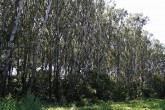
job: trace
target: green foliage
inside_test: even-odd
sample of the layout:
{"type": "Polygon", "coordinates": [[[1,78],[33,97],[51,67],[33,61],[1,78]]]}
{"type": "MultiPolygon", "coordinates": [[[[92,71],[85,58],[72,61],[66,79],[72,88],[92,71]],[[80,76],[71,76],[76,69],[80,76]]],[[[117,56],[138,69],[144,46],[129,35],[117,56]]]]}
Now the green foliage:
{"type": "Polygon", "coordinates": [[[62,97],[60,100],[59,105],[62,106],[66,106],[68,103],[66,99],[64,98],[66,97],[62,97]]]}
{"type": "Polygon", "coordinates": [[[42,105],[39,99],[34,96],[36,95],[29,93],[31,92],[28,92],[25,98],[20,101],[17,100],[12,97],[11,94],[7,95],[4,99],[1,99],[0,106],[0,110],[42,110],[42,105]]]}
{"type": "Polygon", "coordinates": [[[142,84],[142,88],[141,88],[143,96],[144,97],[160,98],[164,98],[165,97],[164,93],[165,95],[165,83],[163,79],[162,81],[163,75],[157,74],[155,75],[154,75],[150,78],[147,80],[146,81],[146,82],[142,84]]]}
{"type": "Polygon", "coordinates": [[[85,99],[81,99],[81,106],[88,106],[92,104],[92,100],[87,98],[83,98],[85,99]]]}
{"type": "Polygon", "coordinates": [[[0,110],[16,110],[17,108],[17,101],[12,98],[11,94],[7,95],[4,99],[1,99],[0,106],[0,110]]]}
{"type": "Polygon", "coordinates": [[[115,83],[113,91],[112,100],[115,101],[123,101],[127,99],[128,97],[128,88],[127,87],[122,84],[124,83],[117,82],[119,83],[115,83]]]}
{"type": "Polygon", "coordinates": [[[40,100],[36,97],[35,96],[35,95],[29,92],[27,92],[27,94],[25,98],[23,100],[20,106],[20,109],[23,110],[41,110],[42,108],[42,106],[40,100]]]}
{"type": "Polygon", "coordinates": [[[162,100],[160,103],[160,105],[162,109],[163,110],[165,110],[165,100],[162,100]]]}

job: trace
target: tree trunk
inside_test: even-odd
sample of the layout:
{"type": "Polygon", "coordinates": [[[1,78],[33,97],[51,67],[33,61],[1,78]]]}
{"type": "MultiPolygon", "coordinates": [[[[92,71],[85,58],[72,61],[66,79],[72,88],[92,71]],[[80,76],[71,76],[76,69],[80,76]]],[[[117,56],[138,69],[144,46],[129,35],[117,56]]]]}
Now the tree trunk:
{"type": "Polygon", "coordinates": [[[43,22],[42,29],[40,33],[40,35],[37,43],[36,50],[34,56],[33,62],[32,75],[30,79],[30,85],[28,89],[30,92],[32,90],[34,85],[35,85],[34,82],[35,84],[34,79],[35,81],[36,66],[38,56],[41,44],[44,32],[44,31],[48,17],[50,10],[52,2],[52,0],[49,0],[49,4],[47,10],[46,11],[45,18],[43,22]]]}
{"type": "Polygon", "coordinates": [[[23,4],[24,0],[20,0],[19,3],[18,9],[14,24],[12,30],[10,37],[10,39],[8,43],[7,55],[6,59],[5,70],[2,74],[2,79],[1,86],[0,95],[3,96],[5,95],[6,85],[6,81],[8,73],[10,60],[11,60],[11,54],[13,49],[14,43],[13,44],[15,37],[15,36],[17,29],[19,21],[19,20],[23,6],[23,4]]]}
{"type": "MultiPolygon", "coordinates": [[[[2,18],[3,16],[1,23],[2,21],[2,30],[0,32],[0,71],[1,73],[4,72],[2,65],[2,52],[3,54],[2,50],[3,40],[3,35],[5,30],[6,24],[5,25],[6,21],[6,17],[11,7],[11,5],[13,5],[15,1],[12,1],[12,0],[7,4],[6,8],[5,8],[3,13],[2,14],[2,18]]],[[[1,89],[2,91],[1,85],[3,85],[2,82],[4,82],[3,79],[4,81],[2,73],[0,79],[1,80],[2,80],[0,84],[0,94],[2,94],[1,91],[2,93],[1,89]]]]}
{"type": "Polygon", "coordinates": [[[57,5],[56,18],[56,34],[57,32],[56,39],[56,49],[55,62],[56,68],[56,72],[55,76],[56,74],[55,79],[55,96],[58,103],[60,99],[59,94],[59,80],[60,66],[59,59],[60,61],[59,53],[60,55],[60,37],[59,33],[60,35],[59,28],[59,15],[60,15],[59,11],[58,7],[59,9],[59,0],[57,0],[57,4],[56,7],[57,5]]]}
{"type": "Polygon", "coordinates": [[[2,43],[3,41],[2,36],[2,32],[0,32],[0,73],[2,70],[1,71],[2,67],[1,68],[2,64],[1,66],[2,62],[2,43]]]}
{"type": "Polygon", "coordinates": [[[51,20],[51,25],[50,30],[51,30],[50,33],[50,44],[49,57],[49,99],[51,99],[52,95],[52,80],[51,82],[52,76],[52,67],[53,67],[52,63],[53,57],[52,59],[52,55],[53,41],[53,36],[52,32],[53,34],[52,29],[51,31],[52,26],[52,22],[51,20]]]}

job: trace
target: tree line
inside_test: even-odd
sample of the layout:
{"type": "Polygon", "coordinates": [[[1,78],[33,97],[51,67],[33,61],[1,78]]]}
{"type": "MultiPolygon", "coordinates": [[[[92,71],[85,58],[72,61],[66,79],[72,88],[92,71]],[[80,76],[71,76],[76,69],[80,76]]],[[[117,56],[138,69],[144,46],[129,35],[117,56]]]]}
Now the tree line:
{"type": "Polygon", "coordinates": [[[165,97],[165,80],[164,69],[165,65],[164,58],[164,46],[157,40],[151,39],[153,35],[147,31],[143,30],[143,26],[147,24],[149,20],[149,18],[139,13],[132,14],[127,12],[125,9],[117,9],[115,6],[115,2],[111,1],[110,4],[105,4],[105,0],[1,0],[0,3],[0,82],[0,96],[3,97],[10,93],[16,96],[21,96],[30,90],[45,100],[54,100],[58,102],[61,100],[65,99],[69,102],[74,101],[78,101],[84,98],[111,100],[124,100],[128,98],[132,99],[140,97],[157,97],[161,98],[165,97]]]}

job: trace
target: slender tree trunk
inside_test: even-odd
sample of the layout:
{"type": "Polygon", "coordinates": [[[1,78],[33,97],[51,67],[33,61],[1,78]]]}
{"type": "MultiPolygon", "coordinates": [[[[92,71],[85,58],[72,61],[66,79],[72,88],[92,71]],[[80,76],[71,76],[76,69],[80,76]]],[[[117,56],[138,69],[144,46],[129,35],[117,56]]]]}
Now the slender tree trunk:
{"type": "Polygon", "coordinates": [[[27,58],[28,56],[26,47],[27,47],[25,43],[24,53],[23,60],[23,72],[21,77],[22,81],[22,93],[26,92],[25,91],[26,77],[25,77],[27,73],[26,69],[27,67],[26,68],[27,64],[27,58]]]}
{"type": "Polygon", "coordinates": [[[5,95],[6,85],[6,81],[8,73],[10,60],[11,60],[11,51],[12,53],[14,42],[13,44],[15,37],[15,36],[17,29],[19,21],[19,20],[23,6],[23,4],[24,0],[20,0],[19,3],[18,9],[14,24],[12,30],[10,37],[10,39],[8,43],[7,55],[6,60],[5,70],[2,74],[2,81],[1,86],[0,95],[3,96],[5,95]]]}
{"type": "Polygon", "coordinates": [[[3,40],[2,36],[2,32],[0,32],[0,72],[2,72],[1,68],[2,69],[2,67],[1,67],[2,65],[2,44],[3,40]]]}
{"type": "MultiPolygon", "coordinates": [[[[11,9],[11,7],[14,4],[15,0],[13,1],[13,0],[10,0],[10,2],[7,4],[6,8],[5,8],[3,13],[1,22],[2,22],[2,30],[0,31],[0,72],[3,72],[4,70],[2,70],[2,54],[3,52],[2,52],[2,45],[3,45],[3,34],[4,34],[5,28],[6,27],[6,17],[10,9],[11,9]]],[[[0,77],[1,79],[0,80],[3,80],[2,77],[0,77]]],[[[1,82],[0,85],[1,85],[1,82]]],[[[1,88],[0,91],[1,91],[1,88]]],[[[2,76],[2,75],[1,75],[2,76]]]]}
{"type": "Polygon", "coordinates": [[[53,38],[54,40],[53,29],[52,31],[53,27],[53,19],[51,19],[50,30],[49,32],[50,36],[50,40],[49,43],[50,43],[49,47],[50,45],[49,50],[49,99],[53,98],[52,97],[52,75],[53,69],[52,71],[53,64],[52,60],[53,62],[53,56],[52,58],[53,54],[52,56],[53,50],[53,38]]]}
{"type": "Polygon", "coordinates": [[[35,85],[34,82],[35,84],[34,79],[35,81],[36,66],[38,56],[41,44],[44,32],[44,31],[48,17],[50,10],[52,2],[52,0],[49,0],[48,8],[47,8],[44,21],[43,20],[42,30],[41,30],[39,38],[37,43],[36,50],[34,56],[33,62],[32,75],[30,79],[30,85],[28,89],[30,92],[32,90],[34,85],[35,85]]]}
{"type": "Polygon", "coordinates": [[[121,51],[120,50],[121,46],[120,48],[121,43],[120,45],[121,42],[119,41],[122,39],[118,38],[117,41],[117,51],[116,49],[117,52],[116,59],[117,73],[117,81],[121,80],[119,79],[120,77],[120,57],[121,51]]]}
{"type": "MultiPolygon", "coordinates": [[[[56,72],[55,76],[56,74],[55,79],[55,96],[58,103],[60,99],[59,94],[59,80],[60,66],[59,60],[60,60],[59,56],[60,52],[60,39],[59,24],[59,18],[60,12],[59,14],[59,9],[57,9],[56,14],[56,31],[57,35],[56,36],[56,49],[55,62],[56,68],[56,72]]],[[[57,8],[59,8],[59,0],[55,1],[57,2],[57,6],[56,4],[57,8]]]]}

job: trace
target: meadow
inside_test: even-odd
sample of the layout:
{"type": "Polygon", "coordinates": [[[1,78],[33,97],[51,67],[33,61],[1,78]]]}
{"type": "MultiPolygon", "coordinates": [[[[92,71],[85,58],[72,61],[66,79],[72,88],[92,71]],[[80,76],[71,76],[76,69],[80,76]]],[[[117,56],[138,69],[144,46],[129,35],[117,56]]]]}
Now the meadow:
{"type": "Polygon", "coordinates": [[[165,110],[165,100],[159,99],[138,99],[136,100],[120,102],[116,102],[106,101],[108,102],[103,101],[99,101],[99,102],[95,104],[91,104],[87,103],[88,104],[82,107],[78,107],[74,104],[70,105],[70,107],[62,106],[48,106],[43,109],[48,110],[165,110]]]}

